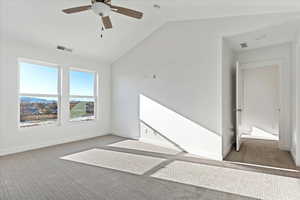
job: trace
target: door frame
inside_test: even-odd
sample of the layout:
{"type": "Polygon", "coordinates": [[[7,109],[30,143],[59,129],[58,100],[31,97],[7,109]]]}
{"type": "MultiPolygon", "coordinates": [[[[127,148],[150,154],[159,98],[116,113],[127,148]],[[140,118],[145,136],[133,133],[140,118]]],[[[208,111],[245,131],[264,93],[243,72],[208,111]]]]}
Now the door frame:
{"type": "Polygon", "coordinates": [[[243,82],[243,78],[242,69],[239,61],[237,61],[236,64],[236,83],[235,81],[236,87],[235,86],[236,92],[235,91],[236,96],[236,104],[235,109],[236,125],[235,123],[236,132],[235,136],[236,140],[236,151],[239,151],[242,144],[242,133],[240,129],[240,125],[243,108],[242,104],[243,100],[242,96],[243,90],[240,89],[242,89],[244,85],[243,82]]]}
{"type": "Polygon", "coordinates": [[[280,109],[279,116],[279,148],[283,150],[290,150],[290,133],[290,99],[291,101],[290,94],[290,74],[289,68],[284,64],[286,63],[284,59],[271,59],[273,60],[269,60],[255,61],[245,63],[241,62],[240,61],[240,66],[241,70],[245,69],[254,68],[258,68],[273,65],[278,65],[279,69],[279,105],[280,109]]]}

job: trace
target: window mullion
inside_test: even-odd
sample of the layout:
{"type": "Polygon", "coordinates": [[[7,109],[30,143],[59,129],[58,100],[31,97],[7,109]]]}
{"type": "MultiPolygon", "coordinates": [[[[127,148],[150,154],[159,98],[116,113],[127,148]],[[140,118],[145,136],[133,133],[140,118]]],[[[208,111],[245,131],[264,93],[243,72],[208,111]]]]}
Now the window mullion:
{"type": "Polygon", "coordinates": [[[20,93],[19,96],[24,96],[39,97],[59,97],[59,95],[57,94],[43,94],[33,93],[35,94],[31,93],[20,93]]]}
{"type": "Polygon", "coordinates": [[[93,99],[97,97],[95,96],[86,96],[74,95],[70,95],[69,98],[93,98],[93,99]]]}

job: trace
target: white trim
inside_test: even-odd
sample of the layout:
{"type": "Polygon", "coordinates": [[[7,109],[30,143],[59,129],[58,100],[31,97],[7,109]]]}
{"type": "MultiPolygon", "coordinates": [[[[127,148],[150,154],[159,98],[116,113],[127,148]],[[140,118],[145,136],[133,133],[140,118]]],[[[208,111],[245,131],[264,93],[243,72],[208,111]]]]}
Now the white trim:
{"type": "Polygon", "coordinates": [[[290,82],[290,77],[286,77],[290,73],[289,69],[288,69],[284,66],[286,62],[285,59],[284,59],[276,58],[278,59],[273,59],[257,61],[249,62],[245,63],[241,63],[241,68],[244,69],[263,67],[275,65],[279,66],[279,70],[280,78],[279,76],[280,86],[280,101],[279,99],[280,107],[279,128],[279,147],[280,149],[290,151],[290,134],[289,136],[290,130],[290,95],[283,95],[285,94],[285,90],[290,90],[290,85],[289,80],[290,82]],[[285,69],[289,71],[286,73],[285,69]],[[284,106],[288,104],[288,107],[284,106]]]}
{"type": "Polygon", "coordinates": [[[97,73],[97,71],[88,69],[84,69],[77,67],[69,67],[69,72],[72,71],[84,72],[91,73],[97,73]]]}
{"type": "Polygon", "coordinates": [[[59,68],[59,65],[57,64],[47,62],[43,61],[30,59],[26,58],[18,58],[18,63],[22,62],[31,64],[44,66],[46,67],[59,68]]]}
{"type": "Polygon", "coordinates": [[[226,146],[222,144],[222,149],[223,153],[222,151],[223,156],[222,154],[223,161],[231,151],[233,147],[234,142],[231,140],[229,144],[228,142],[228,146],[227,144],[226,146]]]}
{"type": "Polygon", "coordinates": [[[99,92],[98,92],[100,87],[99,84],[99,76],[98,72],[94,72],[94,89],[95,103],[94,108],[95,120],[98,120],[99,118],[100,109],[99,111],[100,106],[98,105],[100,105],[99,98],[99,92]]]}
{"type": "Polygon", "coordinates": [[[63,69],[62,67],[58,67],[58,83],[57,88],[58,86],[57,90],[58,94],[58,109],[57,107],[58,111],[58,125],[61,125],[62,121],[62,87],[63,75],[62,77],[63,73],[63,69]]]}
{"type": "Polygon", "coordinates": [[[44,94],[34,93],[36,94],[30,93],[19,93],[19,96],[23,96],[36,97],[49,97],[49,98],[53,97],[58,98],[59,95],[49,94],[44,94]]]}
{"type": "Polygon", "coordinates": [[[69,98],[95,98],[95,96],[87,96],[73,95],[69,95],[69,98]]]}
{"type": "Polygon", "coordinates": [[[291,154],[295,156],[294,160],[297,166],[300,166],[300,125],[300,65],[300,59],[299,55],[300,51],[299,49],[300,47],[299,42],[296,42],[296,49],[295,53],[296,57],[295,66],[295,74],[296,72],[295,80],[296,100],[295,98],[296,110],[296,118],[295,122],[296,136],[296,146],[294,154],[291,154]]]}
{"type": "Polygon", "coordinates": [[[27,129],[34,129],[46,127],[48,128],[51,127],[55,127],[60,126],[59,120],[55,121],[57,122],[47,124],[43,123],[36,123],[39,125],[35,125],[29,126],[31,125],[25,126],[20,124],[19,127],[19,131],[23,132],[22,131],[26,132],[24,131],[27,129]]]}
{"type": "Polygon", "coordinates": [[[284,60],[282,59],[273,59],[269,60],[256,61],[244,63],[242,63],[240,61],[241,69],[253,68],[256,68],[268,66],[275,65],[283,66],[284,60]]]}

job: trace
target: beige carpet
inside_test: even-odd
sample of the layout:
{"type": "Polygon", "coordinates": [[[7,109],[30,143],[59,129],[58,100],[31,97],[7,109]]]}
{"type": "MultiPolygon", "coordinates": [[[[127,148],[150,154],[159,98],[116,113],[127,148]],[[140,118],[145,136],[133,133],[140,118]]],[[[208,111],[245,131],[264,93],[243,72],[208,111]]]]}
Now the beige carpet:
{"type": "Polygon", "coordinates": [[[152,177],[177,182],[216,190],[260,199],[273,200],[300,200],[300,179],[260,173],[240,170],[228,168],[212,166],[181,161],[175,161],[156,172],[152,177]]]}
{"type": "Polygon", "coordinates": [[[90,149],[92,150],[84,151],[79,153],[73,154],[66,156],[60,158],[62,159],[72,161],[104,168],[112,169],[135,174],[141,175],[163,162],[165,159],[153,157],[126,153],[99,149],[90,149]]]}
{"type": "MultiPolygon", "coordinates": [[[[117,170],[109,170],[105,168],[58,159],[63,156],[85,151],[89,149],[100,149],[107,148],[110,144],[119,142],[125,139],[113,136],[102,136],[102,137],[50,147],[8,156],[0,157],[0,200],[254,200],[254,199],[234,194],[217,191],[199,187],[151,178],[148,176],[122,172],[117,170]]],[[[126,162],[136,161],[130,155],[122,166],[123,169],[129,166],[126,162]]],[[[120,154],[114,154],[108,151],[104,158],[109,155],[116,159],[121,158],[120,154]]],[[[143,152],[130,150],[124,152],[129,153],[131,152],[135,154],[144,155],[143,152]]],[[[155,153],[146,153],[148,157],[159,156],[155,153]]],[[[169,161],[173,161],[174,155],[169,156],[165,156],[169,161]]],[[[121,164],[119,160],[112,163],[118,163],[118,166],[114,165],[115,168],[119,168],[121,164]]],[[[130,166],[134,169],[136,163],[132,162],[130,166]]],[[[111,151],[116,147],[109,147],[111,151]]],[[[114,149],[120,152],[122,149],[114,149]]],[[[148,159],[140,159],[147,162],[148,159]]],[[[105,154],[101,152],[101,157],[105,154]]],[[[167,165],[167,161],[162,162],[167,165]]],[[[111,161],[107,164],[111,166],[111,161]]],[[[166,165],[159,164],[163,167],[166,165]]]]}
{"type": "MultiPolygon", "coordinates": [[[[151,176],[153,180],[163,180],[183,184],[187,186],[195,186],[199,188],[204,188],[229,194],[259,199],[274,200],[300,200],[300,179],[283,176],[277,175],[270,173],[262,173],[261,170],[253,171],[248,171],[237,168],[215,165],[217,162],[211,161],[206,163],[202,160],[197,158],[190,159],[190,153],[186,156],[178,153],[178,151],[131,140],[125,140],[105,146],[112,149],[93,149],[65,156],[60,159],[72,161],[98,167],[116,170],[123,172],[127,172],[145,177],[151,176]],[[164,154],[166,155],[159,155],[156,153],[164,154]],[[205,163],[198,163],[200,161],[205,163]]],[[[225,162],[221,165],[227,165],[225,162]]]]}

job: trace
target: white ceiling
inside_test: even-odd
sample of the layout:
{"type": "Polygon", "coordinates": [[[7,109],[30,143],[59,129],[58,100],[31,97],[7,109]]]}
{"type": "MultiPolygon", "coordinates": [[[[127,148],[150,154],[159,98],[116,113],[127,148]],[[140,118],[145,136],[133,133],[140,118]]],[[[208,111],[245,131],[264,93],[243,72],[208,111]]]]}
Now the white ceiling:
{"type": "Polygon", "coordinates": [[[1,33],[6,32],[9,37],[12,37],[39,45],[55,48],[58,44],[66,46],[74,49],[74,54],[90,57],[105,62],[113,62],[144,39],[154,31],[168,21],[199,19],[219,17],[262,14],[277,12],[291,12],[300,11],[300,0],[253,0],[245,2],[240,0],[135,0],[112,0],[112,4],[123,6],[139,10],[145,13],[144,18],[140,21],[116,14],[112,14],[113,30],[106,30],[103,34],[104,38],[100,38],[101,31],[100,29],[101,21],[90,11],[72,15],[66,15],[61,12],[62,9],[76,6],[89,4],[90,0],[0,0],[1,4],[1,14],[2,20],[1,33]],[[162,9],[157,9],[153,8],[153,4],[159,4],[162,9]]]}
{"type": "Polygon", "coordinates": [[[271,26],[261,29],[237,35],[230,37],[225,38],[232,49],[237,52],[241,51],[245,51],[258,48],[279,44],[295,41],[296,37],[296,33],[297,34],[300,27],[300,19],[296,19],[280,24],[271,26]],[[246,48],[241,48],[240,44],[242,43],[247,43],[248,47],[246,48]]]}

